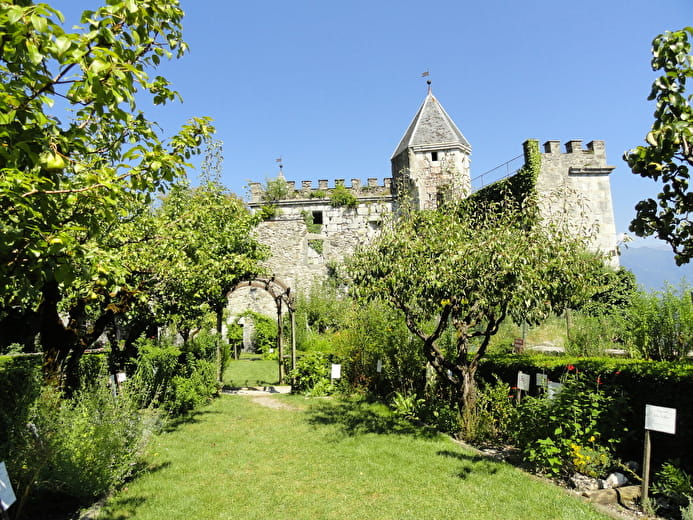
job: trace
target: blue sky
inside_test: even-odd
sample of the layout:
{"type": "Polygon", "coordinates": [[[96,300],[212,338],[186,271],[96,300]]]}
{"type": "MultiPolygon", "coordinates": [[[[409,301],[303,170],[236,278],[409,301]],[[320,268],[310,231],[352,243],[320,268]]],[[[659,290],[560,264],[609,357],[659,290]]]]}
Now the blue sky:
{"type": "MultiPolygon", "coordinates": [[[[611,177],[617,232],[626,231],[638,199],[657,194],[659,185],[631,174],[621,157],[624,151],[641,143],[652,123],[654,104],[646,99],[655,75],[650,68],[650,44],[656,34],[693,24],[692,0],[588,0],[581,2],[428,0],[273,1],[183,0],[185,37],[192,50],[183,59],[166,64],[161,71],[181,93],[185,102],[148,112],[171,135],[189,116],[212,116],[225,149],[223,183],[242,196],[249,180],[261,182],[277,174],[276,158],[282,157],[287,180],[390,177],[389,158],[425,96],[427,86],[421,73],[429,70],[434,93],[472,145],[472,177],[521,154],[523,140],[605,140],[609,163],[617,167],[611,177]]],[[[61,0],[51,3],[73,20],[80,9],[97,7],[99,1],[61,0]]]]}

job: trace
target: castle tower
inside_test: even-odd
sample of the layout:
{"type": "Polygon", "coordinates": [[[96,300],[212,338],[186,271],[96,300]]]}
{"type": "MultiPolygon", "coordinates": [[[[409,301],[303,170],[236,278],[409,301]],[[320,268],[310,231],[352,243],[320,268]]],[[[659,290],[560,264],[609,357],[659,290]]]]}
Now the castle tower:
{"type": "Polygon", "coordinates": [[[410,197],[415,209],[434,209],[444,200],[449,197],[460,198],[466,197],[471,191],[470,171],[470,161],[471,147],[469,143],[432,93],[429,80],[428,93],[426,97],[391,158],[392,182],[395,203],[400,202],[406,197],[410,197]]]}

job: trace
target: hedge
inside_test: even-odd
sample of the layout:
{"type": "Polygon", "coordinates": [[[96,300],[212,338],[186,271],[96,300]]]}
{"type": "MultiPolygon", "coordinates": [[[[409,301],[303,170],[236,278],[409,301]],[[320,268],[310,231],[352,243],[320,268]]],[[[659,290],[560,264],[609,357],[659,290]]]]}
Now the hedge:
{"type": "Polygon", "coordinates": [[[489,356],[480,362],[478,377],[482,380],[492,382],[494,374],[511,386],[516,386],[518,370],[532,375],[530,394],[537,395],[538,391],[535,375],[539,373],[547,374],[550,381],[558,381],[570,371],[577,371],[594,379],[595,383],[609,393],[620,393],[626,397],[627,406],[621,411],[629,427],[628,436],[623,439],[619,452],[621,457],[641,462],[644,438],[645,404],[677,409],[676,435],[652,432],[653,459],[657,462],[678,459],[683,467],[693,470],[693,362],[658,362],[642,360],[610,358],[588,358],[506,354],[489,356]]]}

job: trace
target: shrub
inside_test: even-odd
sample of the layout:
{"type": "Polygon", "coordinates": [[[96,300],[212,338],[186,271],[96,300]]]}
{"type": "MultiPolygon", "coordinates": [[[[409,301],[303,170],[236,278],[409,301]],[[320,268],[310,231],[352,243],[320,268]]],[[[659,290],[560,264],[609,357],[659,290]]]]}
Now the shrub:
{"type": "Polygon", "coordinates": [[[242,315],[249,318],[252,322],[253,331],[251,335],[251,340],[257,352],[261,353],[267,357],[275,347],[277,339],[277,324],[275,320],[261,314],[251,311],[247,311],[242,315]]]}
{"type": "Polygon", "coordinates": [[[672,513],[682,512],[689,508],[693,494],[693,484],[692,477],[682,469],[678,467],[671,461],[666,461],[656,474],[653,480],[652,491],[657,498],[660,505],[661,512],[672,513]]]}
{"type": "Polygon", "coordinates": [[[342,184],[338,184],[330,193],[330,203],[332,207],[337,207],[356,208],[358,205],[358,200],[354,194],[342,184]]]}
{"type": "Polygon", "coordinates": [[[92,384],[82,387],[67,400],[54,387],[45,387],[32,406],[25,429],[13,439],[10,461],[13,465],[10,470],[16,479],[18,496],[27,496],[34,484],[38,492],[47,491],[63,493],[81,499],[93,499],[122,484],[136,469],[144,448],[158,420],[155,414],[139,410],[137,401],[125,392],[115,398],[104,369],[100,378],[92,384]]]}
{"type": "Polygon", "coordinates": [[[479,385],[476,403],[476,409],[473,415],[473,424],[474,430],[463,432],[465,439],[478,444],[504,442],[510,439],[512,424],[515,420],[516,412],[510,386],[495,376],[495,382],[483,382],[479,385]]]}
{"type": "Polygon", "coordinates": [[[641,292],[633,297],[632,303],[625,316],[623,332],[626,343],[634,355],[647,359],[658,360],[683,360],[693,347],[693,302],[690,294],[691,288],[684,284],[677,289],[668,284],[663,291],[650,293],[641,292]]]}
{"type": "Polygon", "coordinates": [[[540,471],[553,476],[565,476],[574,471],[583,472],[596,476],[610,465],[612,450],[620,437],[619,426],[614,410],[617,403],[615,398],[606,394],[598,385],[594,386],[578,374],[571,374],[564,379],[563,388],[555,397],[526,397],[519,406],[513,428],[515,443],[522,451],[524,458],[540,471]]]}
{"type": "Polygon", "coordinates": [[[570,334],[566,350],[568,354],[578,356],[599,356],[604,354],[605,349],[613,348],[614,340],[618,335],[617,326],[615,320],[609,316],[592,316],[585,314],[576,314],[573,318],[570,334]]]}
{"type": "Polygon", "coordinates": [[[136,367],[131,378],[125,385],[137,398],[141,407],[160,407],[175,415],[187,412],[207,401],[219,392],[218,372],[222,358],[228,359],[228,346],[217,360],[220,338],[203,336],[190,342],[183,350],[164,342],[160,343],[145,339],[139,340],[139,356],[136,361],[136,367]]]}
{"type": "Polygon", "coordinates": [[[318,352],[310,352],[300,357],[297,361],[295,369],[289,372],[289,377],[292,381],[292,391],[296,393],[309,393],[317,387],[320,392],[327,392],[331,390],[328,386],[330,383],[330,363],[328,357],[324,353],[318,352]]]}

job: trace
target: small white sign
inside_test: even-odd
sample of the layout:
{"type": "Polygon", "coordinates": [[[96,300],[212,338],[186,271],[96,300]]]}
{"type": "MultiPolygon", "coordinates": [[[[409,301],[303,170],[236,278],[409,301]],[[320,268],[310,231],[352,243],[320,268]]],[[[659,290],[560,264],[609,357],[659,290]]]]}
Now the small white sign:
{"type": "Polygon", "coordinates": [[[124,382],[127,378],[125,373],[121,372],[120,372],[116,374],[117,382],[120,383],[124,382]]]}
{"type": "Polygon", "coordinates": [[[5,462],[0,462],[0,503],[2,506],[2,510],[5,511],[16,501],[16,499],[6,467],[5,462]]]}
{"type": "Polygon", "coordinates": [[[645,418],[645,429],[653,431],[675,434],[676,426],[676,409],[650,405],[646,405],[645,418]]]}
{"type": "Polygon", "coordinates": [[[331,367],[331,379],[340,379],[341,377],[341,364],[332,364],[331,367]]]}
{"type": "Polygon", "coordinates": [[[546,374],[538,373],[536,375],[536,385],[540,387],[546,388],[548,385],[548,377],[546,374]]]}
{"type": "Polygon", "coordinates": [[[547,395],[549,398],[553,398],[562,390],[563,386],[561,383],[549,381],[547,387],[547,395]]]}
{"type": "Polygon", "coordinates": [[[517,388],[521,390],[529,391],[530,387],[530,375],[519,371],[517,378],[517,388]]]}
{"type": "Polygon", "coordinates": [[[377,373],[381,373],[382,371],[382,360],[378,359],[376,366],[376,371],[377,373]]]}

